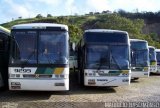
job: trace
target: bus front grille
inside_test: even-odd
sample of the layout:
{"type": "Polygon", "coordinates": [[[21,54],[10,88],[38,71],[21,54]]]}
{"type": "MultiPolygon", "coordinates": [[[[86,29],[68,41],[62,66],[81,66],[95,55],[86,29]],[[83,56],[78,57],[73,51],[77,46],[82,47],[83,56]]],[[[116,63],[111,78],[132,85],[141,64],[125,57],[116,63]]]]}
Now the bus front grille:
{"type": "Polygon", "coordinates": [[[30,74],[27,74],[23,75],[23,78],[52,78],[52,75],[44,75],[36,74],[32,74],[28,75],[30,74]]]}

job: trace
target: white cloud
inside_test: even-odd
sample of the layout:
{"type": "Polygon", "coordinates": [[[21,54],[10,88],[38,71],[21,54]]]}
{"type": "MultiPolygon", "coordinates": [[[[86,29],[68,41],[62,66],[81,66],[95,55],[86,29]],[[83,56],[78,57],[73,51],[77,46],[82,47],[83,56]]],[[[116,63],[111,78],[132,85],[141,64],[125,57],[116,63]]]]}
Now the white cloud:
{"type": "Polygon", "coordinates": [[[138,9],[140,11],[157,11],[159,9],[160,1],[158,0],[108,0],[109,2],[110,7],[111,5],[111,10],[113,11],[119,9],[123,9],[127,11],[133,11],[134,9],[138,9]]]}
{"type": "Polygon", "coordinates": [[[160,10],[160,0],[88,0],[84,1],[80,0],[18,0],[1,0],[0,3],[1,3],[1,7],[0,11],[1,17],[2,20],[0,22],[3,22],[7,20],[5,19],[11,20],[12,18],[23,17],[23,18],[30,17],[34,17],[38,14],[41,14],[45,16],[47,13],[52,14],[56,16],[59,15],[67,15],[76,13],[81,14],[87,13],[91,11],[93,12],[98,11],[100,12],[104,10],[109,10],[113,11],[119,9],[123,9],[127,11],[132,11],[136,9],[137,9],[141,12],[142,11],[153,11],[155,12],[160,10]]]}
{"type": "MultiPolygon", "coordinates": [[[[46,3],[44,4],[56,6],[60,4],[62,0],[36,0],[35,4],[37,1],[37,3],[41,2],[42,3],[46,3]]],[[[33,0],[29,0],[32,2],[33,2],[33,0]]]]}
{"type": "Polygon", "coordinates": [[[107,0],[87,0],[86,3],[87,8],[90,10],[95,11],[99,11],[110,10],[111,8],[109,5],[109,1],[107,0]]]}
{"type": "Polygon", "coordinates": [[[66,0],[65,5],[65,10],[68,11],[66,12],[71,14],[78,13],[78,9],[75,4],[75,0],[66,0]]]}
{"type": "Polygon", "coordinates": [[[87,10],[94,11],[98,11],[109,10],[113,11],[119,9],[123,9],[127,11],[132,11],[136,9],[138,9],[140,11],[156,11],[160,10],[160,0],[86,0],[86,4],[87,10]]]}
{"type": "Polygon", "coordinates": [[[5,14],[10,16],[17,17],[21,17],[19,16],[24,17],[29,17],[30,13],[29,8],[28,10],[26,6],[25,8],[25,4],[22,5],[14,3],[12,0],[5,0],[6,3],[9,8],[10,9],[7,9],[5,14]]]}

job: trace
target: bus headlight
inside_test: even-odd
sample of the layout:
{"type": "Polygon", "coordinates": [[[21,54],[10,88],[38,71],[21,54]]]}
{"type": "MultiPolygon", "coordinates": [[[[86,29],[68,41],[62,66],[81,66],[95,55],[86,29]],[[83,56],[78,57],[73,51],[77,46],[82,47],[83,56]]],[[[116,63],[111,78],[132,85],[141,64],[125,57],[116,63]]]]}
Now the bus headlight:
{"type": "Polygon", "coordinates": [[[10,74],[10,78],[15,78],[16,75],[14,74],[10,74]]]}
{"type": "Polygon", "coordinates": [[[67,74],[63,76],[65,77],[63,78],[68,79],[69,77],[69,75],[67,74]]]}
{"type": "Polygon", "coordinates": [[[59,75],[55,75],[56,78],[59,78],[59,75]]]}
{"type": "Polygon", "coordinates": [[[55,86],[65,86],[65,84],[63,83],[55,83],[55,86]]]}
{"type": "Polygon", "coordinates": [[[128,76],[128,74],[122,73],[123,76],[128,76]]]}
{"type": "Polygon", "coordinates": [[[129,82],[129,79],[122,79],[122,82],[129,82]]]}
{"type": "Polygon", "coordinates": [[[20,78],[20,74],[16,74],[16,78],[20,78]]]}
{"type": "Polygon", "coordinates": [[[67,79],[68,77],[68,75],[66,74],[64,75],[60,75],[60,78],[64,78],[67,79]]]}
{"type": "Polygon", "coordinates": [[[149,70],[148,67],[144,67],[143,71],[148,71],[149,70]]]}
{"type": "Polygon", "coordinates": [[[69,75],[67,74],[63,75],[55,75],[56,78],[61,78],[68,79],[69,77],[69,75]]]}
{"type": "Polygon", "coordinates": [[[11,85],[14,86],[21,85],[20,82],[11,82],[11,85]]]}

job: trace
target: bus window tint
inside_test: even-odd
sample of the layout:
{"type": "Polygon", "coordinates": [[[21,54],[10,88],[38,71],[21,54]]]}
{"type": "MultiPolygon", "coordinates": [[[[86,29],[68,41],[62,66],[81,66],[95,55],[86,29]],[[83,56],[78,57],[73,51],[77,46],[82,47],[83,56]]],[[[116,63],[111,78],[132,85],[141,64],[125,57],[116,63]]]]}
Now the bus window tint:
{"type": "Polygon", "coordinates": [[[55,64],[66,64],[67,62],[67,52],[66,48],[67,44],[66,39],[66,32],[55,32],[43,31],[45,32],[40,32],[39,41],[39,47],[38,62],[42,64],[46,64],[50,63],[55,64]]]}
{"type": "Polygon", "coordinates": [[[160,52],[156,52],[156,57],[158,62],[160,62],[160,52]]]}
{"type": "Polygon", "coordinates": [[[132,41],[131,42],[131,66],[134,67],[142,67],[149,66],[149,61],[148,63],[149,60],[147,47],[147,45],[148,47],[147,42],[140,42],[134,41],[136,42],[132,41]]]}
{"type": "Polygon", "coordinates": [[[99,45],[100,46],[96,45],[90,45],[92,46],[88,46],[87,49],[87,59],[86,63],[87,61],[86,66],[86,68],[97,68],[108,69],[109,67],[109,55],[108,48],[107,46],[99,45]]]}
{"type": "Polygon", "coordinates": [[[129,57],[129,50],[128,46],[111,46],[110,50],[111,48],[111,69],[116,69],[114,68],[119,69],[129,69],[129,59],[128,61],[129,57]]]}
{"type": "Polygon", "coordinates": [[[3,39],[0,39],[0,51],[3,51],[4,49],[4,44],[3,39]]]}
{"type": "Polygon", "coordinates": [[[36,32],[31,32],[27,31],[29,32],[15,32],[14,36],[17,44],[19,46],[17,46],[19,50],[20,55],[18,56],[20,56],[19,59],[21,60],[16,60],[16,62],[26,62],[30,64],[31,63],[36,63],[37,60],[36,55],[36,50],[37,50],[36,48],[37,44],[36,40],[37,40],[36,36],[36,32]]]}
{"type": "Polygon", "coordinates": [[[147,43],[145,42],[131,42],[131,49],[134,50],[140,50],[147,49],[147,43]]]}
{"type": "Polygon", "coordinates": [[[87,55],[86,68],[90,68],[91,70],[91,68],[98,69],[96,68],[107,69],[129,69],[129,63],[128,58],[129,60],[129,54],[128,50],[129,50],[128,46],[115,46],[99,45],[91,45],[87,47],[87,55]]]}
{"type": "Polygon", "coordinates": [[[100,33],[94,32],[86,32],[84,37],[86,42],[90,42],[88,43],[92,42],[107,43],[127,43],[128,41],[127,34],[121,33],[106,33],[100,32],[102,33],[98,32],[100,33]]]}
{"type": "Polygon", "coordinates": [[[134,66],[138,66],[136,67],[140,66],[138,67],[143,66],[149,66],[149,62],[146,61],[150,60],[148,58],[148,51],[146,50],[132,50],[132,55],[133,55],[131,59],[131,65],[134,66]]]}
{"type": "Polygon", "coordinates": [[[150,61],[156,61],[155,49],[153,48],[149,48],[149,55],[150,61]]]}

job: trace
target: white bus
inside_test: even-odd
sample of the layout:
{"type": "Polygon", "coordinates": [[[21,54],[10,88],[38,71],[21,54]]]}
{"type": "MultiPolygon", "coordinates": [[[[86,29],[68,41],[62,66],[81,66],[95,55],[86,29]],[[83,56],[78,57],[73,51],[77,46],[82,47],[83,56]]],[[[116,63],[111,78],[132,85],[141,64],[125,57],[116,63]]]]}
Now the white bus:
{"type": "Polygon", "coordinates": [[[9,49],[10,35],[10,31],[7,29],[1,26],[0,27],[0,87],[4,87],[7,88],[8,86],[8,69],[9,55],[9,49]]]}
{"type": "Polygon", "coordinates": [[[155,47],[151,46],[149,46],[149,52],[150,66],[150,72],[155,73],[157,72],[157,63],[156,54],[155,47]]]}
{"type": "Polygon", "coordinates": [[[149,55],[148,42],[144,40],[136,39],[130,39],[131,49],[131,55],[130,53],[131,57],[131,78],[135,80],[141,77],[149,77],[150,72],[149,65],[149,55]]]}
{"type": "Polygon", "coordinates": [[[157,73],[160,73],[160,49],[156,49],[156,53],[157,63],[157,73]]]}
{"type": "Polygon", "coordinates": [[[41,23],[34,23],[30,24],[22,24],[13,26],[11,30],[11,34],[15,40],[11,42],[11,52],[9,66],[9,89],[12,90],[26,90],[47,91],[62,91],[69,90],[69,43],[68,26],[59,24],[41,23]]]}
{"type": "Polygon", "coordinates": [[[128,33],[124,31],[115,30],[99,29],[89,29],[91,30],[86,30],[81,40],[78,45],[78,67],[80,83],[83,85],[88,86],[116,86],[129,85],[130,83],[131,76],[130,63],[130,45],[128,33]]]}

